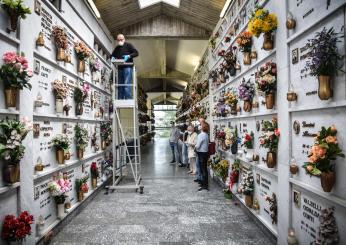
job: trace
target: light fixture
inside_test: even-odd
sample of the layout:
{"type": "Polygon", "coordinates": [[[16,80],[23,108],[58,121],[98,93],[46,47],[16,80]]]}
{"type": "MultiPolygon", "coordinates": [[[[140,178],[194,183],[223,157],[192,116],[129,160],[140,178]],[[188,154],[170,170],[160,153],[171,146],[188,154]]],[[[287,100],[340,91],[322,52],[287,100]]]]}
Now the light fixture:
{"type": "Polygon", "coordinates": [[[220,14],[220,18],[223,18],[229,6],[232,1],[233,0],[227,0],[227,1],[224,6],[220,14]]]}
{"type": "Polygon", "coordinates": [[[100,19],[101,17],[100,13],[97,8],[93,0],[87,0],[89,5],[90,5],[91,8],[97,18],[100,19]]]}

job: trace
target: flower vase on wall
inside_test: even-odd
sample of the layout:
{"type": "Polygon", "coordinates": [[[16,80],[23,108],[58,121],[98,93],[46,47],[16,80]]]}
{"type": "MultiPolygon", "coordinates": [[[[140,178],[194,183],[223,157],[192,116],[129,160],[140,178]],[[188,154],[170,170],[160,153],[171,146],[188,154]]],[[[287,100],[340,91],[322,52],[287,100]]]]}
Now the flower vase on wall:
{"type": "Polygon", "coordinates": [[[332,81],[330,76],[325,76],[321,75],[319,76],[318,77],[318,95],[321,101],[322,100],[326,100],[330,99],[333,95],[331,87],[332,87],[332,81]]]}
{"type": "Polygon", "coordinates": [[[58,219],[63,219],[65,215],[65,207],[64,203],[60,204],[57,204],[58,219]]]}
{"type": "Polygon", "coordinates": [[[246,149],[246,153],[245,158],[250,161],[254,160],[253,159],[254,151],[253,149],[246,149]]]}
{"type": "Polygon", "coordinates": [[[13,87],[6,87],[4,90],[5,100],[5,104],[6,108],[16,108],[17,103],[18,89],[13,87]]]}
{"type": "Polygon", "coordinates": [[[20,167],[19,163],[15,164],[9,164],[3,168],[3,180],[6,184],[11,185],[17,182],[19,182],[20,178],[20,167]]]}

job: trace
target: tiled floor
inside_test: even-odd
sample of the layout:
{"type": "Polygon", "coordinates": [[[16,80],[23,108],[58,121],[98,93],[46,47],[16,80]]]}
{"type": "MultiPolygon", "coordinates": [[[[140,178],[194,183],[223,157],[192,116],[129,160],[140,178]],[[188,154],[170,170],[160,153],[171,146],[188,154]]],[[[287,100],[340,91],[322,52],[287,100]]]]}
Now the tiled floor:
{"type": "Polygon", "coordinates": [[[145,186],[143,195],[133,192],[111,193],[105,196],[102,191],[81,213],[54,238],[53,244],[163,244],[237,244],[241,245],[250,244],[260,244],[271,245],[271,241],[263,233],[240,208],[224,198],[221,189],[213,183],[210,184],[210,191],[197,192],[197,184],[193,182],[193,177],[188,176],[186,169],[169,164],[171,154],[167,140],[162,139],[142,148],[143,158],[143,182],[145,186]]]}

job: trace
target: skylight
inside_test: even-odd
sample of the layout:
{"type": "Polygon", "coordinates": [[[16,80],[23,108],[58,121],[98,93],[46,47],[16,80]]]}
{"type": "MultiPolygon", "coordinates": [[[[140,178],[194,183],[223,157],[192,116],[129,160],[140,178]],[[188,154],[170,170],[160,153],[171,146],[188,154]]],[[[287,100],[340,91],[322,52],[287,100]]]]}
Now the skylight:
{"type": "Polygon", "coordinates": [[[180,0],[138,0],[139,2],[140,8],[142,9],[152,5],[159,4],[157,3],[163,2],[167,4],[171,5],[177,8],[179,8],[180,4],[180,0]]]}

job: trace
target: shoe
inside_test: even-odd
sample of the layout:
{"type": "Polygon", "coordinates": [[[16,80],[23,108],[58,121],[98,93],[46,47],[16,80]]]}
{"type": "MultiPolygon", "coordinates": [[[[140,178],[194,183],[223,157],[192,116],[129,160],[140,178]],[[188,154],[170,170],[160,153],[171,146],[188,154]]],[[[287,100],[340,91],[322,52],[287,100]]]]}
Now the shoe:
{"type": "Polygon", "coordinates": [[[190,164],[187,164],[186,167],[189,168],[190,168],[190,164]]]}
{"type": "Polygon", "coordinates": [[[200,180],[196,179],[195,178],[194,182],[200,182],[200,180]]]}
{"type": "Polygon", "coordinates": [[[197,190],[199,191],[206,190],[208,191],[208,188],[206,187],[201,187],[197,190]]]}
{"type": "Polygon", "coordinates": [[[175,163],[175,160],[173,160],[169,163],[175,163]]]}
{"type": "Polygon", "coordinates": [[[181,167],[185,167],[185,165],[184,164],[180,164],[177,166],[181,167]]]}

